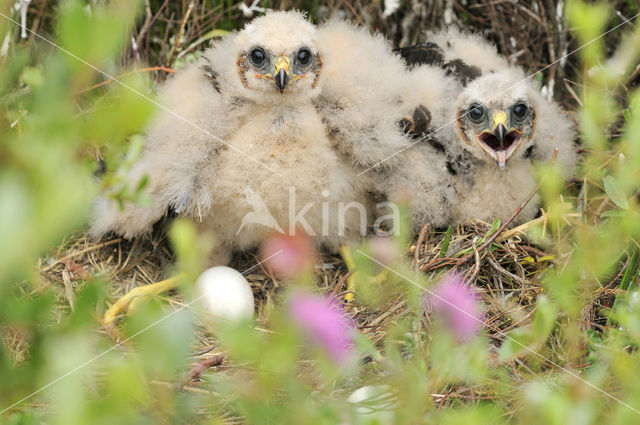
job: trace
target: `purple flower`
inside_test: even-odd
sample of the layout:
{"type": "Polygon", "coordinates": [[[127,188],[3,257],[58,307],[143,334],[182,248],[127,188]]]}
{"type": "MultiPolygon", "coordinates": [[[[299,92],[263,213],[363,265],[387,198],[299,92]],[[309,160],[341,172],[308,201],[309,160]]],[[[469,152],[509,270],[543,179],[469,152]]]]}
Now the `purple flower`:
{"type": "Polygon", "coordinates": [[[354,330],[353,325],[338,303],[335,299],[296,291],[289,300],[289,314],[293,320],[311,340],[324,348],[331,358],[338,363],[344,363],[348,358],[353,346],[352,334],[354,330]]]}
{"type": "Polygon", "coordinates": [[[465,340],[472,336],[476,335],[483,324],[483,314],[478,293],[473,289],[465,285],[463,278],[458,273],[453,273],[446,276],[426,298],[426,305],[432,308],[435,314],[441,318],[451,331],[453,331],[460,340],[465,340]]]}

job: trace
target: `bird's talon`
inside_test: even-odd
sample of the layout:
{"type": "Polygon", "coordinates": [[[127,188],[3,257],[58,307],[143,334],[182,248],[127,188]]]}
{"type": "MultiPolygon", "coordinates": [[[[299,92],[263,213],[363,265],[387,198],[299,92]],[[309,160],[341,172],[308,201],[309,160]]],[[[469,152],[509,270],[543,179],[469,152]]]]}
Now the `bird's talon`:
{"type": "Polygon", "coordinates": [[[414,111],[413,116],[413,122],[412,131],[417,135],[421,136],[427,134],[430,126],[431,120],[431,114],[429,110],[425,107],[423,105],[419,105],[414,111]]]}
{"type": "Polygon", "coordinates": [[[401,130],[404,134],[410,134],[414,133],[415,128],[415,124],[413,118],[409,116],[404,116],[398,123],[399,126],[401,130]]]}

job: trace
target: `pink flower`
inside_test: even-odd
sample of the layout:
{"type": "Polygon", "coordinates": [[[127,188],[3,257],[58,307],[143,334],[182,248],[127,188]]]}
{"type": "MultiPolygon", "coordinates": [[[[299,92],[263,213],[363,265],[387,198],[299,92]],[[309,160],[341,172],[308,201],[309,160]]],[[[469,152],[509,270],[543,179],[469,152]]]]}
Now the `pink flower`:
{"type": "Polygon", "coordinates": [[[483,313],[478,293],[473,289],[465,285],[464,281],[460,275],[455,272],[446,276],[426,298],[426,305],[432,309],[456,335],[461,340],[465,340],[472,336],[476,335],[483,324],[483,313]]]}
{"type": "Polygon", "coordinates": [[[289,300],[289,314],[293,320],[310,339],[322,347],[336,363],[343,363],[349,358],[353,345],[352,334],[355,328],[343,310],[335,299],[296,291],[289,300]]]}
{"type": "Polygon", "coordinates": [[[276,233],[264,240],[261,245],[260,250],[260,258],[265,262],[268,269],[278,277],[287,278],[291,278],[299,275],[306,270],[310,269],[314,262],[315,257],[315,253],[312,239],[302,232],[298,232],[292,236],[284,234],[276,233]]]}
{"type": "Polygon", "coordinates": [[[383,237],[376,236],[369,238],[368,245],[373,258],[377,261],[387,266],[390,266],[397,262],[400,256],[400,251],[396,243],[390,237],[383,237]]]}

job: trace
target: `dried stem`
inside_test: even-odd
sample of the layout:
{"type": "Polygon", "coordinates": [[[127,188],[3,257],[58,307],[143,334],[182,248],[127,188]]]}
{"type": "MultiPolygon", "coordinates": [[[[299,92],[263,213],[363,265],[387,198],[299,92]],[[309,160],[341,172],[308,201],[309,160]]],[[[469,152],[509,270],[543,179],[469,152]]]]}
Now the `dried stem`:
{"type": "MultiPolygon", "coordinates": [[[[187,11],[183,17],[179,31],[174,43],[167,66],[167,68],[172,68],[172,66],[176,56],[178,46],[180,45],[186,24],[190,14],[191,14],[194,5],[193,2],[190,2],[187,11]]],[[[165,81],[168,74],[165,74],[165,81]]]]}

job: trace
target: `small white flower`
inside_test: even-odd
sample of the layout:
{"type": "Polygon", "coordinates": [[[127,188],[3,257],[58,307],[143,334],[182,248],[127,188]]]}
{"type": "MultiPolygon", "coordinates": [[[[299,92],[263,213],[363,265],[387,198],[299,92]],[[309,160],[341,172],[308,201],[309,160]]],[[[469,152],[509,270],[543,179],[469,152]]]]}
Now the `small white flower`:
{"type": "Polygon", "coordinates": [[[393,14],[399,7],[400,5],[400,1],[398,0],[385,0],[384,3],[384,7],[383,18],[386,18],[393,14]]]}

